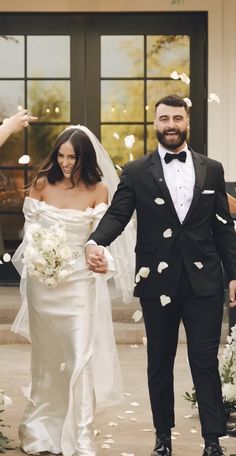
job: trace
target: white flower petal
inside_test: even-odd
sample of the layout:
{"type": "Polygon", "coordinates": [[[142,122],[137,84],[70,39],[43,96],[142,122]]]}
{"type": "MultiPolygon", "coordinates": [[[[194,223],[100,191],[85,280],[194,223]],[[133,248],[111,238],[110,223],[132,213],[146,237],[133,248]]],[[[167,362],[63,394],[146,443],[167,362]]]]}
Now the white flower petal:
{"type": "Polygon", "coordinates": [[[170,297],[165,295],[161,295],[160,297],[161,305],[164,306],[165,306],[171,302],[171,298],[170,297]]]}
{"type": "Polygon", "coordinates": [[[179,75],[177,72],[178,71],[173,71],[170,75],[171,78],[177,80],[178,80],[180,76],[179,75]]]}
{"type": "Polygon", "coordinates": [[[181,73],[179,76],[182,81],[188,85],[190,84],[190,79],[185,73],[181,73]]]}
{"type": "Polygon", "coordinates": [[[218,214],[216,214],[217,219],[223,223],[223,224],[227,224],[227,221],[224,219],[218,214]]]}
{"type": "Polygon", "coordinates": [[[147,278],[150,272],[150,268],[148,267],[141,267],[138,273],[141,276],[139,277],[146,278],[147,278]]]}
{"type": "Polygon", "coordinates": [[[21,164],[28,164],[30,161],[30,156],[25,154],[26,155],[22,155],[18,160],[18,163],[21,164]]]}
{"type": "Polygon", "coordinates": [[[165,204],[165,203],[164,199],[161,198],[157,198],[154,200],[157,205],[161,205],[165,204]]]}
{"type": "Polygon", "coordinates": [[[150,428],[145,428],[147,429],[141,429],[141,432],[151,432],[154,430],[150,428]]]}
{"type": "Polygon", "coordinates": [[[187,97],[183,98],[183,99],[186,103],[188,107],[191,107],[192,106],[192,102],[191,99],[190,99],[187,97]]]}
{"type": "Polygon", "coordinates": [[[142,337],[143,345],[146,346],[147,344],[147,337],[142,337]]]}
{"type": "Polygon", "coordinates": [[[122,419],[126,419],[126,417],[119,415],[117,417],[122,420],[122,419]]]}
{"type": "Polygon", "coordinates": [[[107,434],[109,435],[105,435],[104,438],[112,438],[112,434],[107,434]]]}
{"type": "Polygon", "coordinates": [[[133,348],[138,348],[138,345],[136,344],[131,344],[130,347],[133,348]]]}
{"type": "Polygon", "coordinates": [[[133,417],[132,417],[128,419],[130,420],[128,421],[137,422],[137,419],[133,417]]]}
{"type": "Polygon", "coordinates": [[[179,432],[175,431],[171,433],[173,434],[171,435],[181,435],[179,432]]]}
{"type": "Polygon", "coordinates": [[[172,232],[171,228],[166,229],[163,233],[163,237],[165,238],[168,238],[172,236],[172,232]]]}
{"type": "Polygon", "coordinates": [[[176,440],[176,437],[172,435],[171,436],[171,440],[176,440]]]}
{"type": "Polygon", "coordinates": [[[135,407],[139,407],[141,405],[137,402],[131,402],[130,405],[135,407]]]}
{"type": "Polygon", "coordinates": [[[60,371],[63,372],[64,371],[66,367],[66,363],[64,362],[60,364],[60,371]]]}
{"type": "Polygon", "coordinates": [[[129,453],[123,452],[122,451],[121,456],[136,456],[132,453],[129,453]]]}
{"type": "Polygon", "coordinates": [[[203,266],[202,262],[194,262],[194,264],[198,269],[202,269],[203,267],[203,266]]]}
{"type": "Polygon", "coordinates": [[[135,322],[137,322],[141,320],[143,315],[142,312],[143,311],[137,310],[133,313],[132,318],[135,322]]]}
{"type": "Polygon", "coordinates": [[[136,275],[135,280],[136,284],[140,282],[141,278],[140,279],[139,271],[136,275]]]}
{"type": "Polygon", "coordinates": [[[114,443],[114,440],[110,438],[106,440],[103,442],[109,444],[114,443]]]}
{"type": "Polygon", "coordinates": [[[135,142],[135,138],[134,135],[129,135],[124,138],[124,142],[126,147],[131,149],[133,146],[135,142]]]}
{"type": "Polygon", "coordinates": [[[166,262],[162,261],[163,262],[160,262],[157,269],[158,273],[162,273],[162,271],[168,267],[168,264],[166,262]]]}
{"type": "Polygon", "coordinates": [[[185,415],[184,417],[185,419],[189,419],[193,417],[192,416],[190,413],[189,415],[185,415]]]}
{"type": "Polygon", "coordinates": [[[132,396],[131,395],[131,393],[125,392],[124,395],[128,397],[132,396]]]}
{"type": "Polygon", "coordinates": [[[213,101],[217,101],[215,102],[220,103],[220,99],[218,95],[215,93],[210,93],[208,98],[208,102],[211,103],[213,101]]]}
{"type": "Polygon", "coordinates": [[[114,422],[111,421],[111,423],[110,421],[108,425],[112,427],[117,427],[118,425],[118,423],[114,422]]]}
{"type": "Polygon", "coordinates": [[[125,413],[128,414],[132,414],[135,412],[132,410],[126,410],[125,413]]]}
{"type": "Polygon", "coordinates": [[[100,434],[100,430],[96,429],[94,429],[94,438],[95,438],[100,434]]]}
{"type": "Polygon", "coordinates": [[[199,432],[195,429],[191,429],[190,433],[191,432],[192,433],[196,433],[199,432]]]}
{"type": "Polygon", "coordinates": [[[110,449],[110,445],[108,444],[102,444],[101,447],[101,449],[110,449]]]}

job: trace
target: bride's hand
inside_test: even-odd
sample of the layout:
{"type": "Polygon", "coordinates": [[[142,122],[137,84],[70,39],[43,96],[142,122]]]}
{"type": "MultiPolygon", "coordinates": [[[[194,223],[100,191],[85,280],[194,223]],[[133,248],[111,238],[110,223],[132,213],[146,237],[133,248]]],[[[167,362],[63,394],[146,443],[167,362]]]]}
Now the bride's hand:
{"type": "Polygon", "coordinates": [[[93,272],[102,273],[106,273],[107,271],[107,261],[104,254],[104,250],[103,247],[91,244],[88,244],[85,249],[86,261],[89,269],[93,271],[93,272]]]}

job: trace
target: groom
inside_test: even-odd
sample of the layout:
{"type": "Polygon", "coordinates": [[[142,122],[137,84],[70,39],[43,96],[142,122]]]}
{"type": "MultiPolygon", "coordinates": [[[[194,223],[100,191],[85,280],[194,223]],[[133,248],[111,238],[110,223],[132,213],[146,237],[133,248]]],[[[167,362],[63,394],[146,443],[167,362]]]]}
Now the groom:
{"type": "Polygon", "coordinates": [[[182,98],[174,95],[165,97],[157,102],[155,122],[159,144],[155,152],[127,165],[122,174],[120,183],[109,208],[91,237],[86,249],[87,262],[90,269],[96,272],[105,271],[105,263],[99,245],[107,246],[120,234],[128,222],[135,209],[137,213],[136,279],[134,295],[140,297],[148,341],[148,384],[154,424],[156,431],[156,441],[152,456],[168,456],[172,455],[171,442],[171,428],[175,425],[174,410],[173,369],[177,346],[179,325],[182,320],[186,330],[189,362],[198,402],[202,432],[205,442],[204,456],[224,456],[217,438],[226,434],[226,427],[217,357],[220,339],[223,305],[222,263],[230,281],[230,306],[235,306],[236,278],[236,238],[233,221],[229,213],[222,165],[218,162],[201,155],[188,148],[186,141],[189,124],[188,107],[182,98]]]}

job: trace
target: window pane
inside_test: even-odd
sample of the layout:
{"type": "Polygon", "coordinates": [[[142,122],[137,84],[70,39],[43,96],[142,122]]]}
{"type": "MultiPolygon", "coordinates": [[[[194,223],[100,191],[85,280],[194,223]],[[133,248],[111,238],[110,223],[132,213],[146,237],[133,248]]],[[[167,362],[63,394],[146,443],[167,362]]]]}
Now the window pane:
{"type": "Polygon", "coordinates": [[[0,81],[0,101],[1,99],[0,108],[0,122],[5,118],[10,116],[16,113],[18,109],[18,106],[24,107],[24,81],[0,81]]]}
{"type": "Polygon", "coordinates": [[[143,110],[144,98],[143,93],[144,89],[144,85],[143,81],[101,81],[101,118],[102,122],[128,122],[143,121],[144,117],[143,110]]]}
{"type": "Polygon", "coordinates": [[[57,137],[66,127],[62,125],[59,126],[55,125],[39,125],[37,126],[35,125],[28,130],[29,138],[29,145],[30,165],[35,165],[41,162],[51,151],[57,137]]]}
{"type": "Polygon", "coordinates": [[[24,36],[6,36],[0,35],[0,63],[1,61],[0,70],[0,78],[19,78],[24,77],[24,36]]]}
{"type": "Polygon", "coordinates": [[[151,153],[155,151],[158,145],[158,141],[156,135],[156,131],[154,128],[153,124],[149,125],[147,125],[147,153],[151,153]]]}
{"type": "Polygon", "coordinates": [[[147,111],[147,119],[150,123],[154,120],[155,114],[155,105],[157,101],[161,98],[170,94],[176,94],[182,97],[189,97],[189,86],[182,81],[169,80],[159,81],[155,81],[147,81],[147,104],[149,108],[147,111]]]}
{"type": "MultiPolygon", "coordinates": [[[[12,254],[19,245],[22,238],[23,232],[24,218],[23,213],[15,215],[16,214],[0,214],[0,257],[6,252],[12,254]]],[[[0,264],[0,276],[2,272],[2,268],[6,268],[4,266],[9,264],[7,263],[3,264],[0,264]]]]}
{"type": "Polygon", "coordinates": [[[144,71],[144,37],[132,35],[133,36],[101,36],[101,77],[143,77],[144,71]]]}
{"type": "Polygon", "coordinates": [[[115,165],[123,165],[132,159],[136,159],[142,157],[144,152],[144,139],[143,141],[144,130],[142,125],[102,125],[101,128],[101,140],[103,145],[108,152],[112,159],[115,165]],[[135,142],[132,148],[127,148],[124,141],[128,135],[134,135],[135,139],[135,142]]]}
{"type": "Polygon", "coordinates": [[[70,77],[70,36],[27,36],[27,49],[28,53],[27,62],[27,78],[35,77],[39,78],[54,77],[60,77],[65,78],[70,77]]]}
{"type": "Polygon", "coordinates": [[[18,164],[18,159],[27,152],[25,152],[24,131],[21,131],[10,136],[8,140],[1,146],[0,157],[0,167],[1,165],[10,166],[17,166],[18,164]]]}
{"type": "Polygon", "coordinates": [[[190,45],[190,37],[185,35],[159,35],[155,36],[147,36],[147,77],[169,77],[172,72],[175,71],[189,75],[190,45]]]}
{"type": "Polygon", "coordinates": [[[25,196],[24,191],[24,170],[0,170],[0,211],[12,211],[21,210],[24,197],[25,196]]]}
{"type": "Polygon", "coordinates": [[[48,122],[52,121],[65,122],[70,122],[70,81],[28,81],[28,108],[34,115],[38,116],[40,121],[48,122]]]}

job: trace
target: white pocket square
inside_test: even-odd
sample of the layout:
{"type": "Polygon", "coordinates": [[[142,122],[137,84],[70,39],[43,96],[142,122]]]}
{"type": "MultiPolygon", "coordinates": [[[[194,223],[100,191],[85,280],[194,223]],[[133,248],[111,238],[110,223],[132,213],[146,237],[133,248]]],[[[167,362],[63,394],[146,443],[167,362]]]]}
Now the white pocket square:
{"type": "Polygon", "coordinates": [[[215,190],[204,190],[203,189],[202,194],[214,194],[215,192],[215,190]]]}

